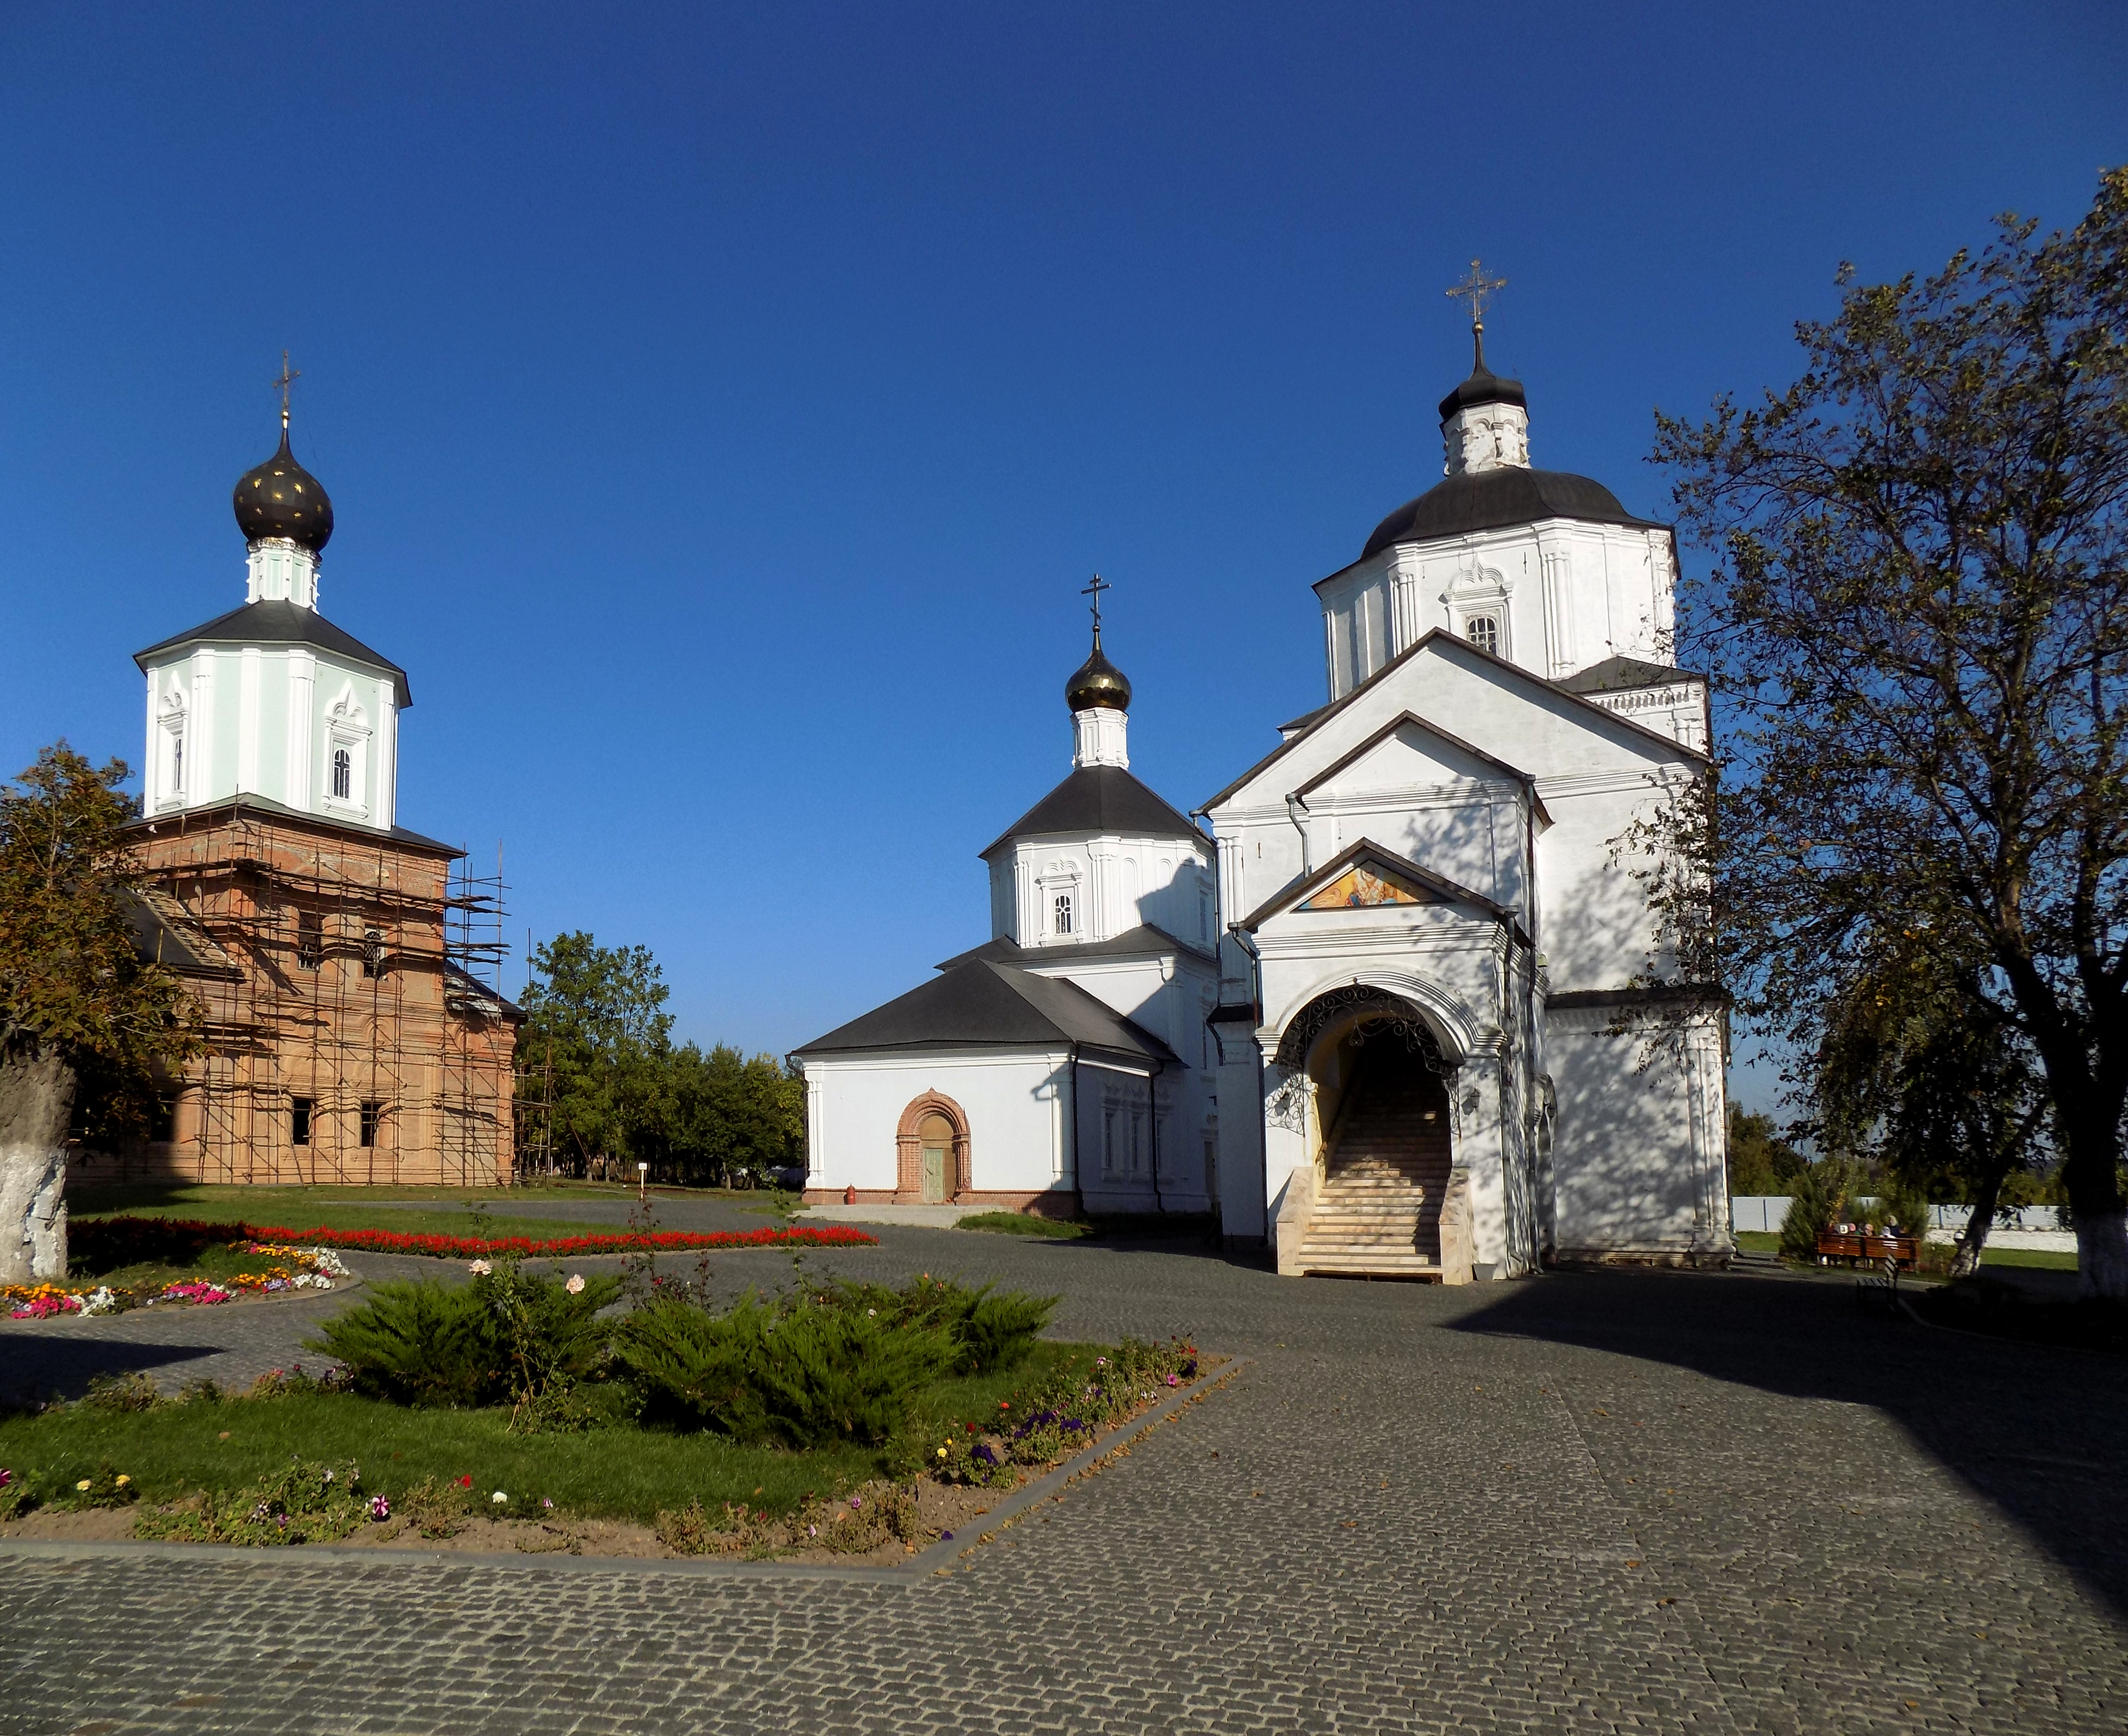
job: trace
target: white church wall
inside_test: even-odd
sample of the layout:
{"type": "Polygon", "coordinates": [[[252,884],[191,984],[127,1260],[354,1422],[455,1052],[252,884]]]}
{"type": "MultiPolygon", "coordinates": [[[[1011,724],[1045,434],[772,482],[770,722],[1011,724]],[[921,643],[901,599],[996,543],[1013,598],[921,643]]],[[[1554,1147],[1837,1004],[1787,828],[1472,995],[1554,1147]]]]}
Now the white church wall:
{"type": "Polygon", "coordinates": [[[388,829],[393,823],[396,773],[396,685],[387,676],[334,660],[306,645],[199,647],[150,666],[145,673],[147,713],[144,765],[149,769],[151,812],[177,811],[249,793],[304,812],[388,829]],[[350,797],[341,802],[332,796],[332,753],[342,745],[352,754],[350,797]],[[171,739],[173,733],[183,740],[183,789],[172,788],[171,739]]]}
{"type": "Polygon", "coordinates": [[[1213,911],[1209,861],[1185,840],[1107,834],[1096,837],[1052,837],[1017,840],[990,859],[994,935],[1027,948],[1104,942],[1142,923],[1150,923],[1194,944],[1210,946],[1213,911]],[[1057,928],[1056,900],[1061,894],[1071,899],[1072,927],[1066,932],[1057,928]]]}
{"type": "Polygon", "coordinates": [[[890,1197],[899,1185],[897,1135],[903,1114],[919,1097],[933,1090],[954,1101],[968,1121],[970,1190],[977,1195],[1038,1193],[1076,1185],[1070,1161],[1071,1084],[1068,1052],[969,1052],[905,1056],[871,1054],[805,1060],[809,1107],[809,1188],[890,1197]]]}
{"type": "Polygon", "coordinates": [[[1438,628],[1468,639],[1475,616],[1490,615],[1499,625],[1496,654],[1546,678],[1557,678],[1617,654],[1662,663],[1673,619],[1674,573],[1670,531],[1558,518],[1430,542],[1403,543],[1329,576],[1316,586],[1324,619],[1327,681],[1332,700],[1345,695],[1429,631],[1438,628]]]}
{"type": "Polygon", "coordinates": [[[1553,1150],[1557,1247],[1564,1258],[1589,1252],[1679,1256],[1711,1246],[1710,1222],[1726,1222],[1726,1192],[1717,1157],[1709,1174],[1707,1131],[1693,1127],[1696,1107],[1704,1119],[1706,1086],[1696,1090],[1675,1060],[1660,1053],[1643,1070],[1644,1039],[1632,1034],[1609,1035],[1608,1008],[1551,1009],[1547,1017],[1547,1055],[1559,1104],[1553,1150]]]}

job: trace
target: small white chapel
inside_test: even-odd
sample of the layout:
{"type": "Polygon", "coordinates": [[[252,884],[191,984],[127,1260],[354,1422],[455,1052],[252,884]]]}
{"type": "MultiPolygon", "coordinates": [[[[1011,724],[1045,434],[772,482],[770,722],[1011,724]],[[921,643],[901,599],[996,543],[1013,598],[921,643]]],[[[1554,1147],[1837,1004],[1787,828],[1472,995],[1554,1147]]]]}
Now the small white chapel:
{"type": "Polygon", "coordinates": [[[1722,1002],[1644,987],[1665,975],[1664,937],[1647,899],[1634,823],[1712,776],[1706,682],[1666,663],[1678,555],[1671,528],[1632,515],[1600,482],[1531,465],[1525,388],[1489,371],[1475,317],[1474,371],[1440,403],[1445,477],[1380,522],[1354,560],[1314,584],[1324,628],[1326,704],[1280,727],[1278,745],[1197,810],[1209,833],[1128,771],[1128,682],[1101,652],[1097,599],[1093,655],[1066,685],[1075,740],[1071,774],[988,847],[992,938],[918,988],[795,1051],[808,1084],[810,1200],[952,1202],[1050,1212],[1213,1212],[1227,1240],[1267,1245],[1280,1273],[1484,1281],[1566,1261],[1718,1262],[1728,1259],[1722,1002]]]}

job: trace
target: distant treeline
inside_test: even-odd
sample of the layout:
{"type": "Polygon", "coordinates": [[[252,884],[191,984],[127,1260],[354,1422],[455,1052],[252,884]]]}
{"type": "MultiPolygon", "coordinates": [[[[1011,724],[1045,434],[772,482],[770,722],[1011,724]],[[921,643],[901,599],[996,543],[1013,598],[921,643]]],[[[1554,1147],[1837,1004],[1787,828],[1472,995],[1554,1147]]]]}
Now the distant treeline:
{"type": "Polygon", "coordinates": [[[652,1180],[694,1184],[757,1185],[804,1160],[804,1083],[779,1059],[719,1044],[705,1052],[691,1042],[674,1046],[662,970],[646,947],[600,947],[589,932],[565,932],[534,951],[517,1050],[520,1168],[534,1171],[551,1162],[558,1174],[636,1177],[638,1163],[648,1163],[652,1180]]]}

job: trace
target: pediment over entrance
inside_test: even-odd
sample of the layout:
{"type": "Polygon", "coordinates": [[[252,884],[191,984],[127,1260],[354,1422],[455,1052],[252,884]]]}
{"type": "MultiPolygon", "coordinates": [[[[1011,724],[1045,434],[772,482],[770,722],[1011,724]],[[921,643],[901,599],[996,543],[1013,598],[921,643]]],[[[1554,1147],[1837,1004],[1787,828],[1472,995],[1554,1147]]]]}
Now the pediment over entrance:
{"type": "Polygon", "coordinates": [[[1346,910],[1408,908],[1428,905],[1467,907],[1494,919],[1516,920],[1513,911],[1481,894],[1456,884],[1370,839],[1361,839],[1318,870],[1285,888],[1236,927],[1252,932],[1284,913],[1318,914],[1346,910]]]}
{"type": "Polygon", "coordinates": [[[1353,864],[1331,882],[1294,907],[1299,910],[1311,912],[1391,905],[1414,905],[1439,902],[1438,895],[1423,889],[1379,860],[1366,859],[1353,864]]]}

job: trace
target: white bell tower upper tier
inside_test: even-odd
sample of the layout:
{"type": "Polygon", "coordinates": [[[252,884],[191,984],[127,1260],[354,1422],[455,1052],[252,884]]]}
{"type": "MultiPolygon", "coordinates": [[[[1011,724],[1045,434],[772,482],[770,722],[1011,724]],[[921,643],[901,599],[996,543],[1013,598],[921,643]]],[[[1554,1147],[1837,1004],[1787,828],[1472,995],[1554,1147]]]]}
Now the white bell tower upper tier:
{"type": "Polygon", "coordinates": [[[411,701],[405,671],[325,619],[318,611],[320,556],[333,530],[332,504],[321,485],[292,458],[284,396],[279,450],[237,481],[232,505],[248,544],[245,606],[135,654],[147,682],[144,809],[149,818],[250,795],[306,813],[383,832],[395,828],[397,716],[411,701]]]}

